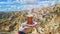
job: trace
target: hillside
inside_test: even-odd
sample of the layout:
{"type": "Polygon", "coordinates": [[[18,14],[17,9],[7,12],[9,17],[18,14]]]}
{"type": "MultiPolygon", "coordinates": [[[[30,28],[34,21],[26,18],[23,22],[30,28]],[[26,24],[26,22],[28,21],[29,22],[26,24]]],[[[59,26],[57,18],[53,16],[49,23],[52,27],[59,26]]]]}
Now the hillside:
{"type": "MultiPolygon", "coordinates": [[[[37,30],[36,33],[46,34],[48,34],[52,32],[52,34],[55,34],[55,31],[57,33],[58,32],[60,34],[60,29],[59,31],[60,27],[59,28],[60,24],[59,26],[60,22],[59,20],[60,18],[57,16],[60,16],[60,4],[55,4],[57,5],[50,6],[50,7],[38,8],[31,9],[32,12],[30,12],[34,15],[34,19],[33,17],[34,21],[36,21],[41,25],[35,29],[37,30]],[[55,23],[56,21],[56,25],[54,25],[55,23]],[[59,21],[59,22],[58,23],[58,21],[59,21]],[[56,26],[56,27],[55,28],[55,26],[56,26]],[[52,29],[51,30],[51,28],[52,28],[52,29]],[[38,32],[38,30],[39,30],[39,31],[38,32]],[[41,33],[41,32],[42,32],[43,33],[41,33]]],[[[27,11],[23,11],[9,12],[0,12],[0,32],[6,32],[4,33],[8,32],[11,32],[18,31],[19,27],[20,27],[21,23],[26,21],[26,16],[29,10],[25,10],[27,11]]]]}

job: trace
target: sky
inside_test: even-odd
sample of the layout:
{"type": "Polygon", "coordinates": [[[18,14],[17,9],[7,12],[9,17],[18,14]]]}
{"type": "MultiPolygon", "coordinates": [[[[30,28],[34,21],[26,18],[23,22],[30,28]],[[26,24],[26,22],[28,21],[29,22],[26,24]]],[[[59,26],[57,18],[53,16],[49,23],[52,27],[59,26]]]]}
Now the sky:
{"type": "Polygon", "coordinates": [[[28,10],[33,8],[37,8],[48,7],[54,5],[58,3],[60,3],[60,0],[0,0],[0,11],[17,11],[24,10],[28,10]]]}

